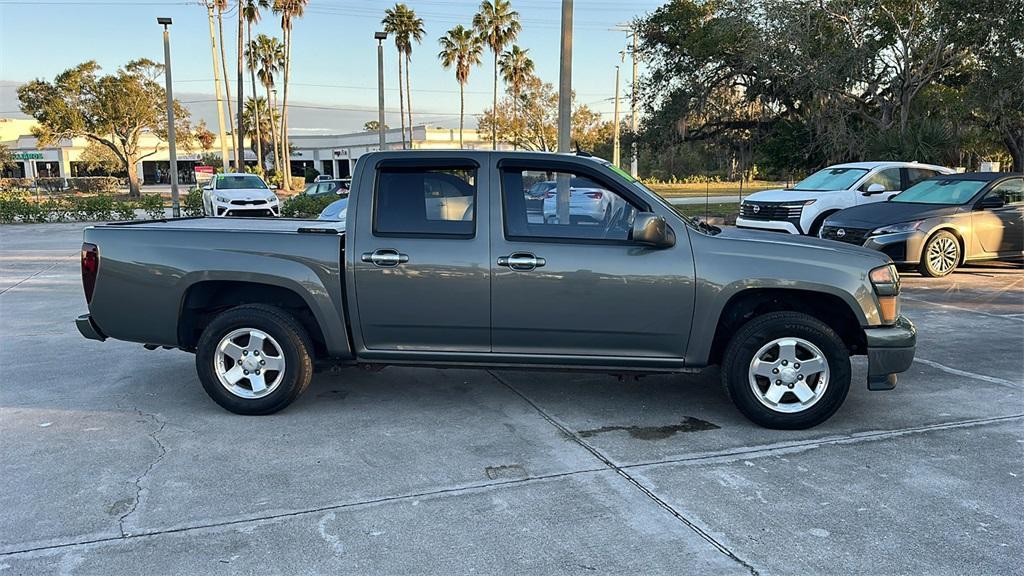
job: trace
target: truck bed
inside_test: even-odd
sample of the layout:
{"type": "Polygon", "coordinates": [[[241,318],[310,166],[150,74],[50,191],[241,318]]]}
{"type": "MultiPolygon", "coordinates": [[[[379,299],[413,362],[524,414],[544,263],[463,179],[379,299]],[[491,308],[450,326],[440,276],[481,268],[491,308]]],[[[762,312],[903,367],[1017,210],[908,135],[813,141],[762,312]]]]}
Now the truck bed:
{"type": "Polygon", "coordinates": [[[188,349],[195,343],[195,333],[179,321],[191,308],[224,300],[224,304],[244,302],[246,295],[230,291],[242,286],[249,294],[274,295],[274,305],[300,307],[316,320],[321,332],[314,337],[332,357],[347,357],[350,353],[343,302],[344,224],[340,222],[274,218],[185,218],[94,225],[85,229],[84,241],[98,246],[99,264],[94,293],[89,305],[92,320],[100,332],[111,338],[188,349]]]}

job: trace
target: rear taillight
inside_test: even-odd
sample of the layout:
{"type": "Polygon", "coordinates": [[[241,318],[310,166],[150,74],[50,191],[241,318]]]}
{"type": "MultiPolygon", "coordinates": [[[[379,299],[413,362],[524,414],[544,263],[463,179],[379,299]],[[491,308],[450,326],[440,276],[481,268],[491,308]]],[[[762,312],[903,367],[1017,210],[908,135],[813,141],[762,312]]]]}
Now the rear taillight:
{"type": "Polygon", "coordinates": [[[595,192],[587,192],[586,194],[589,198],[596,199],[602,199],[603,195],[603,192],[597,191],[595,192]]]}
{"type": "Polygon", "coordinates": [[[87,303],[91,303],[96,281],[100,259],[99,255],[98,248],[95,244],[87,243],[83,243],[81,254],[81,262],[83,286],[87,303]]]}

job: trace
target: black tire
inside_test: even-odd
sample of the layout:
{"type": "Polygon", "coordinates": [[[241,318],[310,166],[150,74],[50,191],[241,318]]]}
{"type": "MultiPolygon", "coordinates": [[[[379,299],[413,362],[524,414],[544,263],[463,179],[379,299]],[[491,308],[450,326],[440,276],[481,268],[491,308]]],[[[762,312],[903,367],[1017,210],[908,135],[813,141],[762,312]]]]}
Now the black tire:
{"type": "MultiPolygon", "coordinates": [[[[827,325],[812,316],[802,313],[785,311],[765,314],[754,318],[746,323],[736,332],[726,348],[722,361],[722,383],[736,407],[752,421],[764,427],[776,429],[805,429],[818,425],[832,416],[845,400],[849,389],[851,374],[849,351],[838,334],[827,325]],[[818,399],[800,411],[786,413],[774,410],[763,403],[755,393],[749,378],[749,373],[755,355],[765,346],[779,338],[797,338],[808,342],[819,349],[827,363],[829,374],[825,388],[818,399]]],[[[775,383],[755,378],[758,384],[768,382],[765,391],[775,383]]],[[[796,395],[788,396],[784,391],[782,399],[797,400],[796,395]]],[[[807,382],[816,379],[821,376],[809,376],[807,382]]],[[[815,380],[815,387],[820,386],[823,380],[815,380]]]]}
{"type": "Polygon", "coordinates": [[[838,212],[834,210],[827,212],[823,213],[816,218],[813,222],[807,234],[811,236],[817,237],[819,233],[821,228],[828,217],[838,212]]]}
{"type": "Polygon", "coordinates": [[[240,306],[226,311],[215,317],[203,332],[197,345],[196,358],[197,373],[207,394],[222,407],[237,414],[248,415],[264,415],[278,412],[296,400],[309,386],[313,373],[312,343],[305,329],[290,314],[274,306],[254,304],[240,306]],[[239,329],[256,329],[270,336],[279,349],[284,362],[279,381],[265,397],[245,398],[232,392],[220,381],[215,363],[224,359],[218,360],[217,349],[222,339],[239,329]]]}
{"type": "Polygon", "coordinates": [[[941,230],[929,238],[925,243],[922,249],[918,266],[918,270],[923,277],[943,277],[953,272],[961,262],[962,256],[960,243],[956,236],[946,230],[941,230]],[[941,252],[947,256],[937,262],[932,262],[928,255],[933,251],[941,252]],[[943,262],[947,262],[951,259],[953,265],[944,268],[943,262]]]}

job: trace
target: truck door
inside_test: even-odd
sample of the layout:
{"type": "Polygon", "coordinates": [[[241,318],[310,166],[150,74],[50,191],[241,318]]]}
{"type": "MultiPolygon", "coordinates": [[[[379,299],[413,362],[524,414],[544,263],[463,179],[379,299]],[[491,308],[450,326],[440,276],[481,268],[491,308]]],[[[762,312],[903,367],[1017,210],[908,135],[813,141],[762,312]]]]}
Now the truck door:
{"type": "Polygon", "coordinates": [[[492,192],[491,249],[492,291],[491,312],[493,353],[528,353],[543,361],[543,355],[565,355],[620,358],[608,362],[617,365],[653,358],[669,362],[683,359],[693,311],[694,267],[686,230],[676,222],[677,245],[659,250],[630,240],[633,217],[639,212],[653,209],[631,185],[609,177],[603,170],[573,161],[504,159],[495,168],[501,188],[492,192]],[[545,189],[543,202],[531,202],[536,189],[545,189]],[[565,188],[568,198],[558,198],[559,188],[565,188]]]}
{"type": "Polygon", "coordinates": [[[347,246],[356,251],[347,260],[353,268],[358,328],[364,350],[482,352],[490,351],[490,279],[488,243],[488,188],[477,163],[471,159],[430,157],[426,158],[384,158],[357,174],[359,185],[355,223],[347,246]]]}

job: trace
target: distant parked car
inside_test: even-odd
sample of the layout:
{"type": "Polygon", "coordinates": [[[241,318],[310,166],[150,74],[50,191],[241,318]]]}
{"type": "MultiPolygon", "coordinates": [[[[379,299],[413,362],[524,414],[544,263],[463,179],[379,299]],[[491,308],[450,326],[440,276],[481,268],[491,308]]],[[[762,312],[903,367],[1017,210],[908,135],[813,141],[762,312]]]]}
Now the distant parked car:
{"type": "Polygon", "coordinates": [[[752,194],[743,200],[736,224],[740,227],[789,232],[795,234],[817,235],[825,219],[830,215],[842,209],[886,200],[920,181],[936,175],[954,173],[951,169],[933,165],[903,162],[857,162],[831,166],[815,173],[788,189],[762,191],[752,194]]]}
{"type": "Polygon", "coordinates": [[[347,195],[326,206],[317,218],[320,220],[334,221],[341,222],[345,222],[347,218],[347,211],[349,199],[347,195]]]}
{"type": "Polygon", "coordinates": [[[216,174],[203,189],[203,207],[206,215],[216,217],[243,216],[280,216],[280,206],[278,197],[258,175],[243,173],[216,174]]]}
{"type": "Polygon", "coordinates": [[[966,261],[993,259],[1024,260],[1024,174],[986,172],[938,176],[921,182],[885,202],[846,209],[827,218],[820,232],[822,238],[860,245],[884,252],[898,264],[916,265],[922,275],[933,277],[945,276],[966,261]]]}
{"type": "Polygon", "coordinates": [[[307,184],[303,192],[304,195],[317,197],[332,194],[339,195],[348,193],[350,186],[351,179],[339,179],[321,178],[315,182],[307,184]]]}
{"type": "MultiPolygon", "coordinates": [[[[570,221],[574,223],[604,223],[614,214],[616,207],[616,197],[598,184],[586,178],[580,177],[575,177],[570,180],[569,197],[569,211],[570,221]]],[[[556,223],[558,218],[557,202],[558,198],[557,181],[544,182],[545,190],[543,197],[542,210],[545,222],[556,223]]]]}

